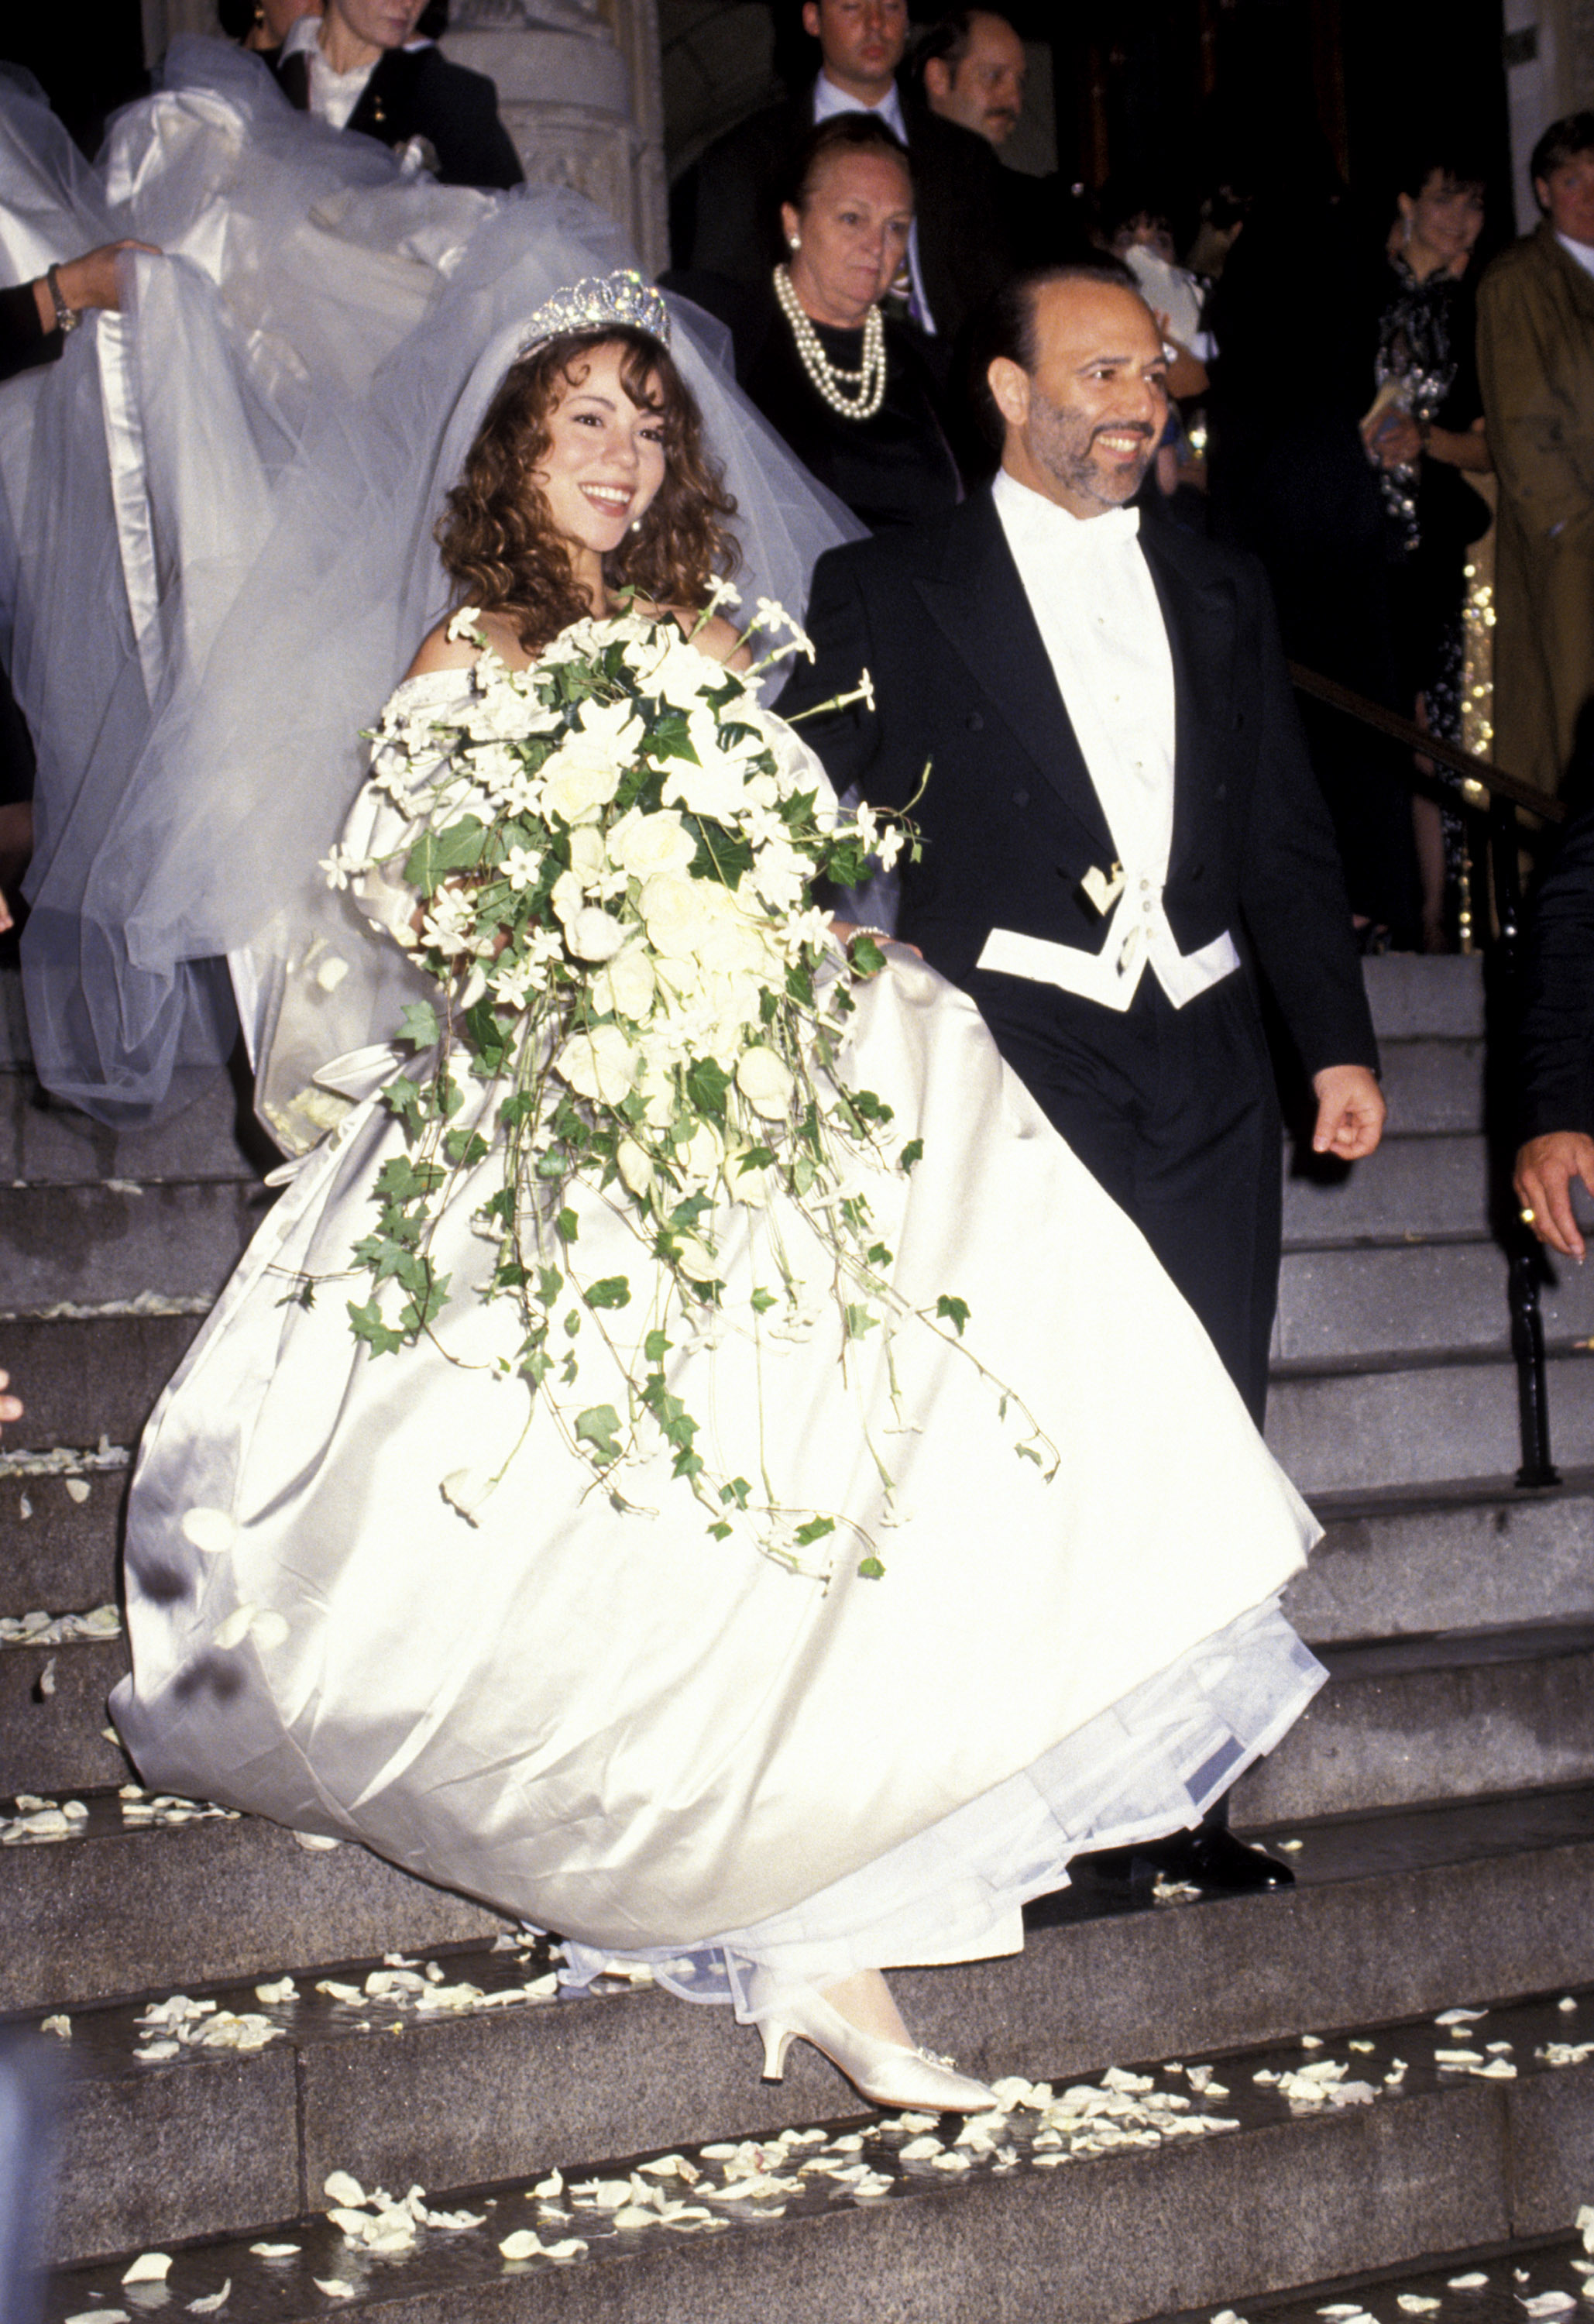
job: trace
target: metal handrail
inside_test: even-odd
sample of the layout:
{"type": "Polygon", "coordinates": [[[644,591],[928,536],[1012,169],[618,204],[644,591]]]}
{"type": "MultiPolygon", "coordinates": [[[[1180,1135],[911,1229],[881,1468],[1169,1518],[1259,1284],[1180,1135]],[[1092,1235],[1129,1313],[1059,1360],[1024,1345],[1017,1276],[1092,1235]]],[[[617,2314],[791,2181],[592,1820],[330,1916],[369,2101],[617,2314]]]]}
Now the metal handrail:
{"type": "MultiPolygon", "coordinates": [[[[1487,817],[1487,861],[1492,883],[1501,989],[1495,997],[1514,1011],[1519,974],[1518,946],[1522,918],[1519,807],[1556,825],[1566,819],[1564,803],[1350,689],[1293,661],[1289,671],[1296,688],[1462,777],[1485,796],[1461,795],[1452,802],[1463,811],[1487,817]]],[[[1544,1262],[1539,1246],[1508,1200],[1500,1200],[1497,1232],[1506,1255],[1510,1344],[1516,1369],[1522,1462],[1515,1481],[1523,1489],[1543,1489],[1562,1481],[1552,1458],[1541,1293],[1544,1262]]]]}

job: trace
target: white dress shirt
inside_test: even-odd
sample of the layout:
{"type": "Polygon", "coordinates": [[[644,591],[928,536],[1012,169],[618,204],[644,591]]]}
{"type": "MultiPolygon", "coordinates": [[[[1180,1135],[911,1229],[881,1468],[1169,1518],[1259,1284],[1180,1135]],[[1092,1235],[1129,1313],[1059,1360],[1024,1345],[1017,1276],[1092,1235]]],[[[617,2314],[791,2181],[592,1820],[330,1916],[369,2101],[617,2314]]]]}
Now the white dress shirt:
{"type": "Polygon", "coordinates": [[[300,16],[289,30],[282,45],[282,59],[299,53],[308,54],[309,112],[338,131],[346,128],[363,95],[377,60],[339,74],[329,66],[319,45],[321,20],[319,14],[300,16]]]}
{"type": "MultiPolygon", "coordinates": [[[[849,112],[871,112],[887,124],[906,147],[908,135],[898,89],[893,82],[886,98],[879,106],[871,107],[835,84],[823,69],[815,80],[814,95],[814,126],[835,115],[849,112]]],[[[924,288],[918,249],[918,225],[916,217],[910,229],[908,261],[912,294],[912,318],[927,335],[935,335],[936,327],[924,288]]]]}
{"type": "Polygon", "coordinates": [[[1594,274],[1594,246],[1580,242],[1564,234],[1557,233],[1556,239],[1560,244],[1580,267],[1590,274],[1594,274]]]}
{"type": "MultiPolygon", "coordinates": [[[[993,929],[977,963],[982,968],[1049,982],[1119,1010],[1128,1009],[1147,964],[1175,1009],[1221,980],[1239,965],[1239,953],[1227,932],[1190,955],[1181,954],[1164,906],[1174,823],[1175,703],[1172,659],[1161,608],[1138,540],[1138,512],[1120,508],[1082,521],[1002,470],[992,486],[995,505],[1113,843],[1123,886],[1109,907],[1110,927],[1100,954],[1001,928],[993,929]]],[[[1092,867],[1110,879],[1114,866],[1092,867]]]]}

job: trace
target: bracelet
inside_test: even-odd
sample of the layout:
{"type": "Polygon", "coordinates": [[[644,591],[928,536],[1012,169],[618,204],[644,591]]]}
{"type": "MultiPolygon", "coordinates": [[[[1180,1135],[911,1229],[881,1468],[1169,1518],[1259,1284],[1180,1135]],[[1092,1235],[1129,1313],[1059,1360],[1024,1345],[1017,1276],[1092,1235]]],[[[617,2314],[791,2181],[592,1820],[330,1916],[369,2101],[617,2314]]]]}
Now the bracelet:
{"type": "Polygon", "coordinates": [[[891,943],[897,941],[890,932],[873,926],[853,926],[847,939],[848,945],[861,936],[871,937],[880,943],[891,943]]]}
{"type": "Polygon", "coordinates": [[[56,327],[64,337],[78,327],[81,316],[67,303],[60,285],[58,264],[52,263],[47,270],[44,279],[54,308],[56,327]]]}

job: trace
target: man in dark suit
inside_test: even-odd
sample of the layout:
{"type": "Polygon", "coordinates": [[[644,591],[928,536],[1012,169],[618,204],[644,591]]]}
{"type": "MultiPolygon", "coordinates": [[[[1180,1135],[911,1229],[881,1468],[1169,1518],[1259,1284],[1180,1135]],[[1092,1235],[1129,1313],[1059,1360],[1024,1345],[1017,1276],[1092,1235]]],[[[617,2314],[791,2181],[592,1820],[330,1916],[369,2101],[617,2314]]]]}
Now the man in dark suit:
{"type": "MultiPolygon", "coordinates": [[[[915,815],[924,835],[923,860],[902,870],[898,933],[976,1000],[999,1047],[1064,1137],[1138,1225],[1200,1318],[1259,1421],[1280,1255],[1280,1120],[1255,985],[1264,976],[1317,1095],[1314,1148],[1350,1160],[1372,1152],[1383,1124],[1375,1047],[1332,833],[1304,750],[1260,567],[1167,526],[1138,530],[1129,502],[1152,458],[1167,411],[1162,337],[1128,274],[1109,261],[1018,277],[995,306],[983,374],[1001,432],[1002,466],[994,486],[921,527],[831,551],[816,568],[808,616],[817,661],[798,669],[779,706],[788,715],[852,689],[867,666],[878,708],[824,713],[804,725],[841,791],[855,786],[876,806],[906,806],[929,770],[915,815]]],[[[1288,1871],[1204,1826],[1169,1866],[1212,1887],[1283,1885],[1288,1871]]]]}
{"type": "Polygon", "coordinates": [[[1594,1194],[1594,808],[1587,808],[1569,824],[1535,899],[1524,939],[1523,1020],[1516,1047],[1522,1145],[1516,1159],[1515,1185],[1524,1219],[1542,1243],[1581,1264],[1586,1243],[1572,1210],[1571,1189],[1574,1179],[1594,1194]]]}
{"type": "Polygon", "coordinates": [[[1010,261],[1000,193],[1003,173],[987,140],[931,111],[917,90],[897,79],[909,29],[906,0],[805,0],[802,23],[820,46],[821,71],[800,93],[751,116],[707,150],[677,191],[674,208],[676,267],[766,288],[772,266],[784,255],[777,215],[784,165],[817,121],[843,109],[876,111],[908,148],[915,176],[916,217],[909,257],[914,318],[946,340],[962,329],[1009,270],[1010,261]]]}
{"type": "Polygon", "coordinates": [[[523,174],[516,152],[498,116],[496,92],[490,79],[451,62],[430,42],[410,42],[425,0],[328,0],[324,15],[299,18],[281,48],[262,54],[295,107],[398,149],[420,140],[425,158],[443,183],[503,189],[521,183],[523,174]]]}

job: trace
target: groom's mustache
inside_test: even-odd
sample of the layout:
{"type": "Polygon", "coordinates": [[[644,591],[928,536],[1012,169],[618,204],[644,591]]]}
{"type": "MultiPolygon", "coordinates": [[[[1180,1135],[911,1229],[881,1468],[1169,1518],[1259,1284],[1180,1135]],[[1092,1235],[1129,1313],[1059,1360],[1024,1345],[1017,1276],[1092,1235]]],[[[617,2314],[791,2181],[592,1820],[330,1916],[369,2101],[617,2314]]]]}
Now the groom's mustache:
{"type": "Polygon", "coordinates": [[[1152,440],[1153,430],[1147,422],[1105,422],[1092,432],[1090,440],[1092,444],[1101,437],[1109,433],[1118,437],[1133,436],[1144,440],[1152,440]]]}

